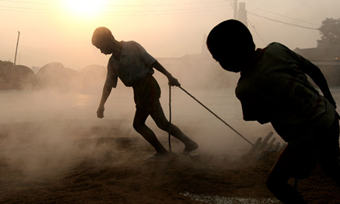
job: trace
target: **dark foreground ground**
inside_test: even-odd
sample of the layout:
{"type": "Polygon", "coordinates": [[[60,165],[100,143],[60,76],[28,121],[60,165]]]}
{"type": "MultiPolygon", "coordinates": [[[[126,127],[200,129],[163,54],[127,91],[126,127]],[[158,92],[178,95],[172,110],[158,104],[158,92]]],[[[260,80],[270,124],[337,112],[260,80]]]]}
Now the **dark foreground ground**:
{"type": "MultiPolygon", "coordinates": [[[[155,204],[162,203],[166,204],[227,203],[279,203],[265,187],[266,176],[279,153],[272,153],[258,160],[249,160],[244,158],[232,159],[225,155],[213,155],[198,151],[199,155],[195,157],[179,156],[171,160],[158,161],[145,159],[154,152],[138,137],[114,137],[112,133],[120,134],[119,130],[106,127],[98,127],[76,133],[83,134],[87,131],[105,133],[103,137],[70,140],[65,146],[59,141],[39,142],[39,138],[32,140],[26,138],[38,128],[33,124],[20,124],[19,127],[12,124],[2,124],[0,135],[0,203],[32,203],[36,204],[61,203],[108,203],[155,204]],[[106,138],[105,134],[112,136],[106,138]],[[11,135],[17,139],[9,138],[11,135]],[[13,136],[13,132],[19,133],[13,136]]],[[[299,181],[298,188],[309,202],[322,204],[329,203],[340,203],[340,191],[330,179],[323,174],[318,167],[308,179],[299,181]]]]}

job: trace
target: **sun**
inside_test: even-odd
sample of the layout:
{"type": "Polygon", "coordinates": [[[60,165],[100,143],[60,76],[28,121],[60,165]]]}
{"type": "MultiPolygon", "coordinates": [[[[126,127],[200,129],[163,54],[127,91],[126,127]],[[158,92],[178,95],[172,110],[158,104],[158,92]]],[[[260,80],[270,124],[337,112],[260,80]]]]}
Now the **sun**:
{"type": "Polygon", "coordinates": [[[90,17],[98,14],[103,11],[107,2],[107,0],[63,0],[64,3],[68,10],[73,14],[84,17],[90,17]]]}

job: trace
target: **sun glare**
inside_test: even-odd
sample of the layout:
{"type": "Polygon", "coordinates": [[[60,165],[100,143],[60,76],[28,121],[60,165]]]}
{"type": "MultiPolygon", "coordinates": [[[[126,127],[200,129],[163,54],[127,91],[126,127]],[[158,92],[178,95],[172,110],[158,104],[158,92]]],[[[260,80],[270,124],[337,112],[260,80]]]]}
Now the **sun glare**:
{"type": "Polygon", "coordinates": [[[90,17],[95,15],[103,11],[105,7],[107,0],[63,0],[68,10],[72,13],[79,16],[86,17],[90,17]]]}

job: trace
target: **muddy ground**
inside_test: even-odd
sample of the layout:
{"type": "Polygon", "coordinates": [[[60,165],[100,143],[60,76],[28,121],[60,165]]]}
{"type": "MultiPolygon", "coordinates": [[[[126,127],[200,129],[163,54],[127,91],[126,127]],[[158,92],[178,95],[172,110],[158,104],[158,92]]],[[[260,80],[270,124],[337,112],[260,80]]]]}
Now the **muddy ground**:
{"type": "MultiPolygon", "coordinates": [[[[61,203],[89,203],[156,204],[160,203],[169,204],[226,203],[279,203],[266,188],[265,183],[269,171],[278,156],[278,152],[270,153],[258,160],[254,159],[250,160],[242,156],[232,158],[227,154],[212,154],[199,150],[194,152],[200,155],[191,157],[180,155],[172,159],[164,160],[145,160],[155,152],[138,134],[125,135],[124,130],[111,125],[93,126],[80,125],[66,126],[63,121],[63,133],[68,137],[56,137],[60,131],[54,125],[58,126],[58,121],[40,122],[28,122],[6,123],[0,125],[0,203],[32,203],[36,204],[61,203]],[[46,134],[55,136],[46,138],[46,134]]],[[[319,204],[332,203],[340,203],[340,189],[317,167],[310,178],[298,182],[298,189],[302,193],[309,203],[319,204]]],[[[173,139],[172,144],[175,147],[182,145],[173,139]]]]}

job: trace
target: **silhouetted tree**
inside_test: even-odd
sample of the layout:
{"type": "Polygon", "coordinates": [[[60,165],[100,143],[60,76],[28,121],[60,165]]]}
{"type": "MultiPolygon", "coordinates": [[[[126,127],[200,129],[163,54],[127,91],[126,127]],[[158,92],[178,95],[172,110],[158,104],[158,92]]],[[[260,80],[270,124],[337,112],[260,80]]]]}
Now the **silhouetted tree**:
{"type": "Polygon", "coordinates": [[[319,29],[320,34],[322,35],[320,40],[317,41],[317,45],[318,47],[333,46],[340,46],[340,19],[326,18],[322,23],[321,27],[319,29]]]}

